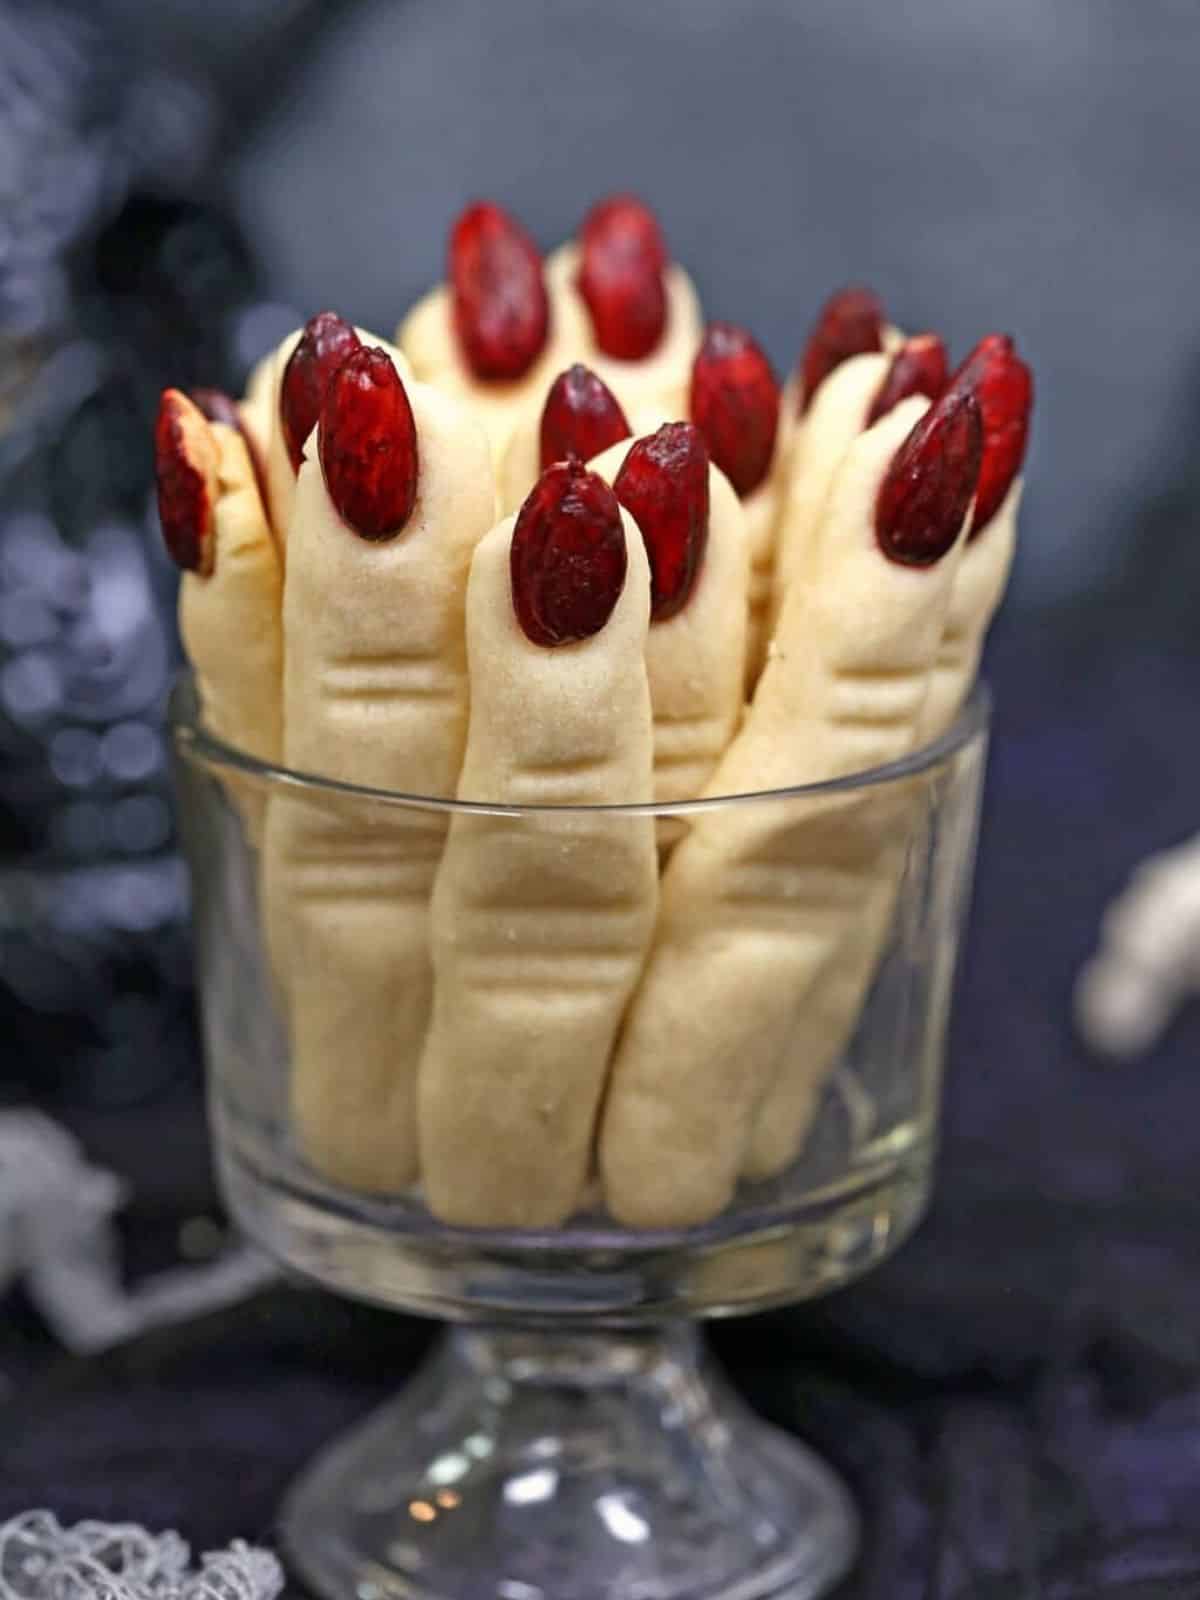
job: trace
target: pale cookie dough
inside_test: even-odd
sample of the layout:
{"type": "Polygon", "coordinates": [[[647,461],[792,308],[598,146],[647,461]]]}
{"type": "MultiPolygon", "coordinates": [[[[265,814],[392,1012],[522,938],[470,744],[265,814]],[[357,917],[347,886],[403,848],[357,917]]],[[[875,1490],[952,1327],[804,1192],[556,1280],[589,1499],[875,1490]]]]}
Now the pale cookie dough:
{"type": "MultiPolygon", "coordinates": [[[[497,472],[497,502],[500,517],[516,515],[543,470],[540,458],[542,417],[550,387],[560,374],[556,372],[538,402],[525,412],[515,426],[505,448],[497,472]]],[[[628,404],[625,396],[610,384],[610,389],[632,429],[637,409],[628,404]]],[[[632,441],[632,435],[621,443],[627,448],[632,441]]]]}
{"type": "Polygon", "coordinates": [[[778,425],[770,468],[762,483],[742,500],[750,560],[745,688],[745,699],[752,699],[767,657],[770,632],[770,611],[778,522],[786,486],[788,465],[792,451],[792,441],[796,420],[792,408],[784,406],[781,398],[778,425]]]}
{"type": "Polygon", "coordinates": [[[627,396],[631,405],[661,411],[669,421],[685,418],[691,367],[703,334],[703,316],[697,292],[689,275],[676,263],[670,263],[664,272],[668,318],[661,340],[653,352],[640,360],[618,359],[605,354],[596,345],[587,306],[576,286],[581,249],[574,240],[564,243],[547,258],[545,266],[546,283],[554,303],[572,298],[582,310],[589,336],[588,354],[582,357],[624,403],[627,396]]]}
{"type": "MultiPolygon", "coordinates": [[[[454,815],[432,904],[436,989],[433,1016],[420,1074],[419,1108],[422,1176],[429,1208],[443,1221],[464,1226],[553,1227],[574,1212],[587,1181],[597,1109],[617,1029],[652,933],[658,889],[653,818],[566,812],[519,817],[490,813],[454,815]]],[[[530,642],[518,624],[512,603],[509,570],[513,518],[498,525],[479,546],[471,569],[467,623],[472,717],[458,795],[499,805],[580,806],[649,800],[652,780],[651,713],[643,656],[649,613],[649,568],[633,519],[622,512],[629,556],[625,586],[605,627],[588,639],[550,649],[530,642]]]]}
{"type": "Polygon", "coordinates": [[[850,358],[835,369],[819,387],[810,406],[797,427],[781,493],[769,619],[771,632],[777,624],[784,595],[793,581],[802,581],[832,481],[849,447],[863,430],[869,409],[889,369],[891,357],[884,354],[866,354],[850,358]]]}
{"type": "Polygon", "coordinates": [[[414,305],[397,329],[396,341],[411,364],[416,377],[467,403],[489,436],[493,461],[498,468],[514,429],[528,412],[539,413],[548,389],[560,372],[577,361],[589,361],[590,327],[577,297],[554,293],[548,280],[549,330],[545,348],[521,377],[511,381],[483,380],[474,375],[461,353],[451,314],[451,292],[447,284],[439,284],[414,305]]]}
{"type": "MultiPolygon", "coordinates": [[[[709,528],[704,560],[687,603],[674,616],[651,623],[645,649],[653,718],[654,744],[654,800],[661,804],[698,798],[702,794],[734,732],[741,714],[746,640],[746,608],[744,602],[748,579],[748,556],[741,503],[723,473],[709,465],[709,528]]],[[[626,439],[594,459],[591,469],[612,484],[634,441],[626,439]]]]}
{"type": "MultiPolygon", "coordinates": [[[[656,940],[624,1026],[611,1078],[598,1151],[608,1206],[620,1221],[642,1227],[695,1225],[720,1213],[731,1199],[760,1096],[776,1069],[799,1007],[833,953],[828,929],[841,930],[846,905],[859,905],[871,892],[898,801],[885,787],[838,795],[746,803],[699,815],[664,872],[656,940]]],[[[901,566],[881,554],[874,528],[876,494],[895,453],[929,405],[922,397],[906,400],[853,444],[833,485],[815,552],[813,583],[784,604],[778,639],[746,718],[709,786],[710,794],[741,794],[836,778],[897,759],[912,749],[963,539],[931,568],[901,566]]]]}
{"type": "MultiPolygon", "coordinates": [[[[819,1106],[821,1093],[856,1027],[865,995],[891,926],[903,862],[904,848],[882,841],[875,882],[864,890],[864,900],[845,904],[842,915],[844,926],[840,946],[806,994],[790,1030],[775,1071],[769,1078],[757,1108],[743,1163],[743,1176],[758,1182],[780,1174],[799,1156],[819,1106]]],[[[895,833],[900,838],[911,818],[899,809],[894,814],[895,833]]],[[[831,931],[830,944],[838,936],[831,931]]]]}
{"type": "MultiPolygon", "coordinates": [[[[297,482],[284,601],[284,747],[288,767],[379,789],[445,797],[455,791],[466,734],[468,691],[464,629],[465,588],[472,552],[491,522],[494,493],[486,438],[463,406],[415,382],[407,386],[418,437],[418,495],[407,525],[391,540],[368,543],[344,524],[328,498],[314,437],[297,482]]],[[[269,945],[287,992],[292,1056],[292,1102],[296,1131],[305,1155],[322,1174],[346,1186],[381,1193],[398,1193],[417,1177],[415,1079],[431,1004],[429,901],[446,831],[445,814],[315,794],[307,796],[274,795],[268,810],[263,895],[269,945]]]]}
{"type": "MultiPolygon", "coordinates": [[[[547,396],[543,395],[540,403],[524,414],[514,429],[504,453],[497,474],[499,515],[503,517],[516,514],[542,472],[540,460],[540,435],[542,414],[547,396]]],[[[631,429],[630,437],[618,444],[627,450],[635,438],[653,433],[665,422],[685,419],[685,409],[670,415],[654,402],[645,402],[626,394],[606,379],[631,429]]]]}
{"type": "Polygon", "coordinates": [[[926,743],[941,736],[950,727],[974,685],[987,631],[1004,595],[1015,554],[1019,511],[1024,479],[1018,475],[991,521],[965,546],[956,575],[942,640],[921,721],[919,742],[926,743]]]}
{"type": "MultiPolygon", "coordinates": [[[[193,667],[204,724],[224,742],[270,765],[278,762],[282,753],[282,575],[278,554],[261,501],[247,445],[235,428],[204,422],[217,448],[217,490],[214,514],[212,571],[207,577],[187,570],[181,578],[178,607],[181,638],[193,667]]],[[[230,789],[256,844],[261,835],[266,793],[250,781],[232,780],[230,789]]]]}
{"type": "MultiPolygon", "coordinates": [[[[280,550],[285,559],[297,478],[284,440],[279,403],[283,374],[292,353],[304,333],[302,328],[293,330],[255,366],[251,373],[245,398],[239,406],[243,423],[259,451],[265,479],[269,518],[280,550]]],[[[407,360],[394,345],[365,329],[356,326],[355,331],[363,345],[381,348],[389,355],[406,386],[412,375],[407,360]]]]}
{"type": "Polygon", "coordinates": [[[827,401],[812,444],[805,450],[804,441],[828,387],[845,368],[866,361],[874,364],[881,385],[892,359],[907,340],[904,331],[886,322],[881,329],[881,350],[850,357],[833,368],[819,384],[806,409],[801,410],[801,363],[789,377],[781,395],[781,420],[787,418],[786,453],[780,464],[783,478],[775,535],[775,554],[768,617],[768,636],[774,633],[782,604],[783,591],[793,569],[803,566],[803,549],[815,535],[832,477],[855,433],[861,430],[874,390],[864,401],[860,425],[847,435],[844,427],[856,408],[855,392],[865,383],[864,369],[857,368],[858,376],[832,405],[827,401]],[[808,482],[810,466],[820,465],[816,482],[808,482]],[[845,440],[841,448],[836,448],[839,436],[845,440]]]}
{"type": "MultiPolygon", "coordinates": [[[[526,410],[514,427],[498,462],[496,475],[497,487],[497,513],[500,518],[514,516],[519,510],[541,473],[540,452],[541,419],[547,396],[544,392],[539,402],[526,410]]],[[[557,372],[551,382],[558,377],[557,372]]]]}
{"type": "MultiPolygon", "coordinates": [[[[910,831],[911,819],[898,826],[891,872],[882,872],[869,900],[860,907],[847,907],[841,949],[800,1013],[775,1083],[764,1095],[747,1153],[745,1173],[754,1179],[775,1176],[799,1155],[816,1109],[817,1096],[852,1035],[881,958],[893,919],[903,871],[904,843],[910,831]]],[[[1014,553],[1022,480],[1018,478],[986,528],[965,545],[957,567],[941,640],[918,725],[918,746],[939,738],[949,729],[973,686],[986,632],[1003,596],[1014,553]]]]}

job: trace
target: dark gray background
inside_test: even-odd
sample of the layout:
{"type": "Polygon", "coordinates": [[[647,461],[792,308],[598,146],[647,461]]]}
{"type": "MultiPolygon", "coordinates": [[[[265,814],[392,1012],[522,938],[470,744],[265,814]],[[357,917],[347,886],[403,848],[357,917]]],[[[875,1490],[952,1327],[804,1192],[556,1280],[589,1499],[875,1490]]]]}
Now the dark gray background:
{"type": "MultiPolygon", "coordinates": [[[[440,271],[446,225],[468,195],[494,193],[554,244],[604,188],[635,184],[657,205],[714,313],[744,320],[789,364],[821,295],[848,274],[874,280],[905,325],[935,324],[961,348],[990,326],[1015,330],[1038,371],[1040,395],[1017,588],[989,652],[997,715],[975,904],[949,1049],[944,1155],[933,1215],[914,1244],[846,1293],[717,1334],[736,1381],[766,1414],[814,1441],[847,1477],[864,1508],[865,1554],[841,1600],[1194,1600],[1200,1593],[1200,1206],[1196,1182],[1200,1007],[1133,1069],[1099,1071],[1070,1030],[1070,987],[1109,899],[1141,856],[1194,831],[1200,818],[1200,661],[1194,616],[1200,583],[1200,381],[1196,307],[1199,0],[891,0],[533,4],[533,0],[78,0],[96,34],[71,29],[34,72],[31,18],[47,19],[51,0],[0,0],[0,142],[0,232],[0,335],[14,309],[50,322],[61,295],[71,344],[49,367],[47,423],[0,439],[17,468],[0,488],[0,675],[34,665],[72,691],[42,715],[0,722],[0,847],[81,865],[54,827],[86,815],[110,891],[63,871],[65,926],[0,918],[0,1093],[47,1106],[132,1187],[123,1229],[132,1276],[178,1261],[188,1225],[216,1208],[200,1104],[182,895],[151,917],[179,866],[151,835],[115,837],[122,807],[166,804],[166,772],[101,771],[110,726],[136,718],[156,750],[172,579],[148,506],[150,416],[162,382],[226,381],[297,314],[331,303],[383,332],[440,271]],[[54,758],[62,734],[98,753],[93,783],[54,758]],[[232,201],[265,268],[260,274],[223,222],[232,201]],[[67,277],[41,268],[61,237],[79,240],[67,277]]],[[[0,1515],[31,1505],[182,1527],[202,1549],[239,1533],[272,1538],[279,1494],[304,1457],[406,1375],[420,1337],[410,1325],[314,1294],[281,1293],[97,1359],[63,1363],[19,1296],[0,1306],[0,1515]]]]}
{"type": "Polygon", "coordinates": [[[234,180],[240,215],[282,298],[305,312],[333,302],[383,333],[441,271],[447,224],[468,196],[490,194],[514,208],[548,247],[569,231],[595,195],[617,185],[637,187],[661,212],[674,250],[696,275],[709,313],[746,322],[786,368],[823,293],[849,276],[876,284],[903,325],[943,330],[956,353],[993,326],[1016,332],[1037,370],[1040,396],[1017,591],[1021,600],[1074,598],[1101,585],[1129,531],[1116,512],[1176,470],[1196,427],[1187,381],[1198,338],[1200,5],[1194,0],[693,0],[466,3],[378,0],[340,13],[294,78],[261,84],[234,180]]]}

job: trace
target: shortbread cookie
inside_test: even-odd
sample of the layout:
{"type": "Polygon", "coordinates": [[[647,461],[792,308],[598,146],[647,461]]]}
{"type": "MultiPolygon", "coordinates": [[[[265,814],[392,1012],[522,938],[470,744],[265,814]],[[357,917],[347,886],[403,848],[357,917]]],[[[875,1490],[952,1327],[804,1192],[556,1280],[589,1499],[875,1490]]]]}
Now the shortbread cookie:
{"type": "MultiPolygon", "coordinates": [[[[946,733],[973,686],[984,637],[1003,594],[1014,551],[1021,486],[1020,472],[1032,403],[1032,377],[1007,338],[993,334],[980,342],[955,375],[952,383],[976,394],[982,414],[984,445],[971,530],[956,571],[940,643],[918,724],[918,744],[925,744],[946,733]]],[[[799,1154],[817,1104],[818,1093],[851,1037],[878,965],[894,915],[909,828],[902,820],[890,848],[892,869],[881,873],[866,903],[848,908],[840,951],[801,1010],[774,1084],[765,1092],[747,1152],[745,1171],[749,1177],[766,1178],[784,1169],[799,1154]]]]}
{"type": "Polygon", "coordinates": [[[854,438],[906,397],[918,393],[935,400],[947,383],[945,348],[937,335],[923,334],[907,341],[892,352],[852,356],[833,369],[818,388],[794,440],[781,502],[772,585],[771,630],[775,628],[785,592],[792,582],[802,580],[832,480],[854,438]]]}
{"type": "Polygon", "coordinates": [[[735,731],[741,711],[746,635],[747,549],[741,505],[724,475],[710,464],[700,431],[690,423],[670,423],[632,444],[620,443],[595,459],[592,469],[610,483],[640,529],[649,554],[652,579],[651,623],[645,649],[654,727],[654,800],[663,804],[700,797],[735,731]]]}
{"type": "Polygon", "coordinates": [[[499,515],[515,515],[545,468],[572,456],[586,463],[618,441],[630,438],[632,430],[625,409],[610,387],[589,367],[577,362],[554,378],[541,408],[525,414],[511,435],[497,474],[499,515]]]}
{"type": "Polygon", "coordinates": [[[849,285],[832,293],[823,304],[812,326],[796,366],[797,407],[799,416],[807,414],[821,386],[833,371],[854,356],[871,353],[890,353],[904,341],[904,333],[889,323],[882,301],[871,289],[858,285],[849,285]]]}
{"type": "Polygon", "coordinates": [[[407,362],[397,349],[366,329],[353,327],[331,310],[316,314],[302,328],[291,331],[252,371],[241,407],[243,423],[257,447],[265,476],[267,511],[284,561],[297,475],[304,448],[317,421],[321,399],[332,372],[349,353],[365,344],[385,349],[405,382],[411,377],[407,362]]]}
{"type": "MultiPolygon", "coordinates": [[[[457,783],[466,733],[468,694],[464,636],[465,587],[472,552],[491,521],[494,492],[485,437],[461,404],[420,384],[405,384],[383,349],[355,350],[331,377],[321,403],[318,439],[309,447],[297,481],[285,592],[285,758],[290,768],[393,792],[450,797],[457,783]]],[[[447,826],[443,813],[321,795],[279,793],[268,810],[263,899],[272,953],[287,992],[292,1056],[292,1106],[297,1136],[308,1159],[324,1175],[350,1187],[384,1193],[399,1192],[416,1177],[415,1080],[431,1004],[429,900],[447,826]]]]}
{"type": "Polygon", "coordinates": [[[397,341],[412,365],[415,376],[466,402],[487,431],[496,465],[502,460],[509,438],[524,413],[539,406],[554,376],[575,361],[587,358],[591,343],[584,311],[577,298],[566,292],[549,295],[538,248],[516,221],[496,205],[482,202],[469,206],[459,217],[450,236],[448,281],[429,292],[410,310],[397,331],[397,341]]]}
{"type": "Polygon", "coordinates": [[[489,808],[510,805],[574,808],[650,799],[652,752],[649,694],[644,661],[651,580],[640,534],[605,482],[574,461],[549,468],[516,518],[503,521],[480,543],[471,569],[467,623],[471,689],[470,728],[458,795],[490,804],[479,814],[455,814],[433,897],[435,1004],[420,1076],[421,1162],[426,1201],[441,1220],[465,1226],[550,1227],[565,1221],[579,1202],[587,1177],[599,1101],[618,1025],[653,930],[657,885],[653,818],[564,809],[514,817],[489,808]]]}
{"type": "Polygon", "coordinates": [[[560,247],[546,261],[546,275],[553,297],[576,297],[585,309],[592,342],[586,361],[629,406],[653,408],[669,421],[684,417],[692,362],[702,337],[703,319],[695,287],[683,268],[670,260],[666,243],[656,218],[642,202],[629,195],[617,195],[598,202],[585,218],[577,238],[560,247]]]}
{"type": "Polygon", "coordinates": [[[750,564],[749,576],[745,692],[751,696],[765,658],[777,515],[789,449],[791,419],[781,411],[779,386],[766,356],[746,331],[727,322],[709,324],[693,365],[689,394],[689,415],[703,433],[712,461],[726,475],[742,502],[750,564]]]}
{"type": "MultiPolygon", "coordinates": [[[[760,1095],[775,1071],[798,1008],[831,955],[825,930],[847,901],[861,902],[870,893],[890,820],[887,792],[855,792],[721,808],[698,817],[665,870],[654,945],[624,1026],[612,1074],[599,1144],[607,1204],[619,1220],[637,1226],[685,1226],[718,1215],[732,1196],[760,1095]]],[[[853,444],[833,485],[804,606],[785,604],[776,644],[749,712],[709,787],[713,794],[750,793],[845,776],[906,754],[913,746],[978,472],[982,436],[978,404],[970,394],[929,410],[921,398],[904,402],[853,444]]]]}
{"type": "MultiPolygon", "coordinates": [[[[267,523],[246,441],[235,427],[208,421],[194,402],[176,389],[163,392],[155,435],[160,518],[168,549],[183,570],[178,599],[181,637],[194,671],[204,724],[228,744],[266,763],[277,763],[281,755],[281,681],[282,675],[281,572],[277,551],[267,523]]],[[[262,788],[246,780],[230,788],[256,843],[260,835],[265,800],[262,788]]]]}

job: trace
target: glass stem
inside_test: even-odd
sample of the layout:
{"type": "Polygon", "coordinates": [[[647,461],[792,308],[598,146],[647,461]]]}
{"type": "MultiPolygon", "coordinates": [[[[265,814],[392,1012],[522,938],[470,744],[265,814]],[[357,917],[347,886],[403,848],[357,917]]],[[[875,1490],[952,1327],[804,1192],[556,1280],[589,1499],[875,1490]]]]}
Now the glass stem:
{"type": "Polygon", "coordinates": [[[633,1330],[501,1325],[455,1329],[444,1338],[426,1367],[393,1404],[326,1453],[291,1494],[282,1525],[287,1548],[312,1586],[330,1599],[350,1593],[420,1600],[622,1600],[633,1593],[655,1600],[760,1600],[816,1596],[844,1569],[854,1543],[854,1520],[839,1485],[801,1446],[755,1420],[710,1369],[694,1327],[677,1321],[633,1330]]]}
{"type": "Polygon", "coordinates": [[[586,1325],[560,1326],[501,1324],[453,1327],[447,1335],[456,1356],[481,1378],[497,1377],[514,1384],[551,1385],[596,1389],[640,1383],[661,1383],[669,1376],[674,1385],[682,1375],[697,1381],[705,1355],[696,1325],[680,1320],[641,1328],[605,1330],[586,1325]]]}

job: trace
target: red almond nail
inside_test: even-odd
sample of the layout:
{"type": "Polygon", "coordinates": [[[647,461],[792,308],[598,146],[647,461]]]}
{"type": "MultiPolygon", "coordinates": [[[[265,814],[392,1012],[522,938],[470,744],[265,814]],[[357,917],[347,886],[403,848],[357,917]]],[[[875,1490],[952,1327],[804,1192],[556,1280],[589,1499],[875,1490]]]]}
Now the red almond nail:
{"type": "Polygon", "coordinates": [[[800,364],[800,413],[806,410],[820,384],[837,366],[854,355],[882,351],[882,333],[885,317],[884,306],[872,290],[859,286],[849,286],[833,294],[824,304],[803,351],[800,364]]]}
{"type": "Polygon", "coordinates": [[[384,541],[396,535],[408,521],[415,503],[418,478],[418,447],[415,423],[406,390],[388,355],[380,348],[361,347],[348,356],[330,378],[321,409],[318,442],[320,462],[329,496],[343,521],[366,541],[384,541]]]}
{"type": "Polygon", "coordinates": [[[625,252],[643,255],[660,271],[666,270],[670,260],[665,240],[656,217],[647,205],[632,193],[618,193],[597,202],[588,213],[580,229],[579,238],[584,249],[598,241],[605,241],[625,252]]]}
{"type": "Polygon", "coordinates": [[[605,625],[620,596],[626,579],[627,554],[618,501],[611,487],[576,459],[551,466],[544,472],[522,506],[514,528],[510,557],[511,588],[515,613],[525,635],[536,644],[552,647],[591,637],[605,625]]]}
{"type": "Polygon", "coordinates": [[[161,528],[167,550],[179,567],[206,577],[212,573],[214,558],[214,515],[217,492],[218,451],[202,412],[179,390],[168,388],[162,392],[154,433],[156,477],[161,528]]]}
{"type": "Polygon", "coordinates": [[[934,564],[953,547],[977,486],[983,447],[982,412],[973,392],[951,388],[917,422],[895,454],[884,477],[877,497],[875,517],[877,539],[885,555],[901,564],[920,567],[934,564]]]}
{"type": "Polygon", "coordinates": [[[709,455],[698,427],[686,421],[662,425],[653,436],[639,439],[629,451],[613,485],[616,496],[638,523],[647,551],[651,573],[651,620],[660,622],[678,613],[687,603],[703,563],[709,531],[709,455]]]}
{"type": "Polygon", "coordinates": [[[244,425],[238,406],[228,394],[215,388],[202,387],[191,390],[191,398],[209,421],[220,423],[237,430],[246,447],[260,500],[265,510],[268,504],[265,471],[256,442],[244,425]]]}
{"type": "Polygon", "coordinates": [[[493,203],[478,202],[466,207],[453,227],[449,248],[449,270],[454,325],[463,354],[474,375],[482,380],[514,380],[523,376],[545,347],[549,326],[549,306],[539,251],[529,236],[509,214],[493,203]]]}
{"type": "Polygon", "coordinates": [[[304,446],[318,420],[325,391],[332,374],[351,352],[361,347],[356,331],[334,312],[320,312],[309,320],[285,367],[280,390],[279,405],[285,443],[294,472],[299,470],[304,446]]]}
{"type": "Polygon", "coordinates": [[[936,401],[948,382],[948,368],[945,346],[938,335],[926,333],[910,337],[895,354],[867,415],[865,426],[869,427],[905,399],[918,394],[936,401]]]}
{"type": "Polygon", "coordinates": [[[750,494],[767,476],[773,453],[779,413],[779,387],[767,358],[747,331],[727,322],[709,324],[692,368],[689,413],[703,435],[712,462],[724,472],[741,498],[750,494]]]}
{"type": "Polygon", "coordinates": [[[636,360],[647,356],[658,346],[666,327],[668,310],[664,271],[670,259],[655,215],[633,195],[617,195],[600,202],[588,213],[579,233],[581,250],[578,288],[588,307],[597,343],[604,353],[617,359],[636,360]]]}
{"type": "Polygon", "coordinates": [[[630,436],[631,429],[620,405],[607,385],[586,366],[576,363],[558,376],[548,392],[541,419],[539,441],[541,470],[572,455],[586,462],[614,443],[630,436]]]}
{"type": "Polygon", "coordinates": [[[984,450],[970,538],[976,537],[998,511],[1023,463],[1033,402],[1033,381],[1031,371],[1017,354],[1011,337],[992,333],[981,340],[951,378],[952,388],[968,387],[979,400],[983,418],[984,450]]]}

